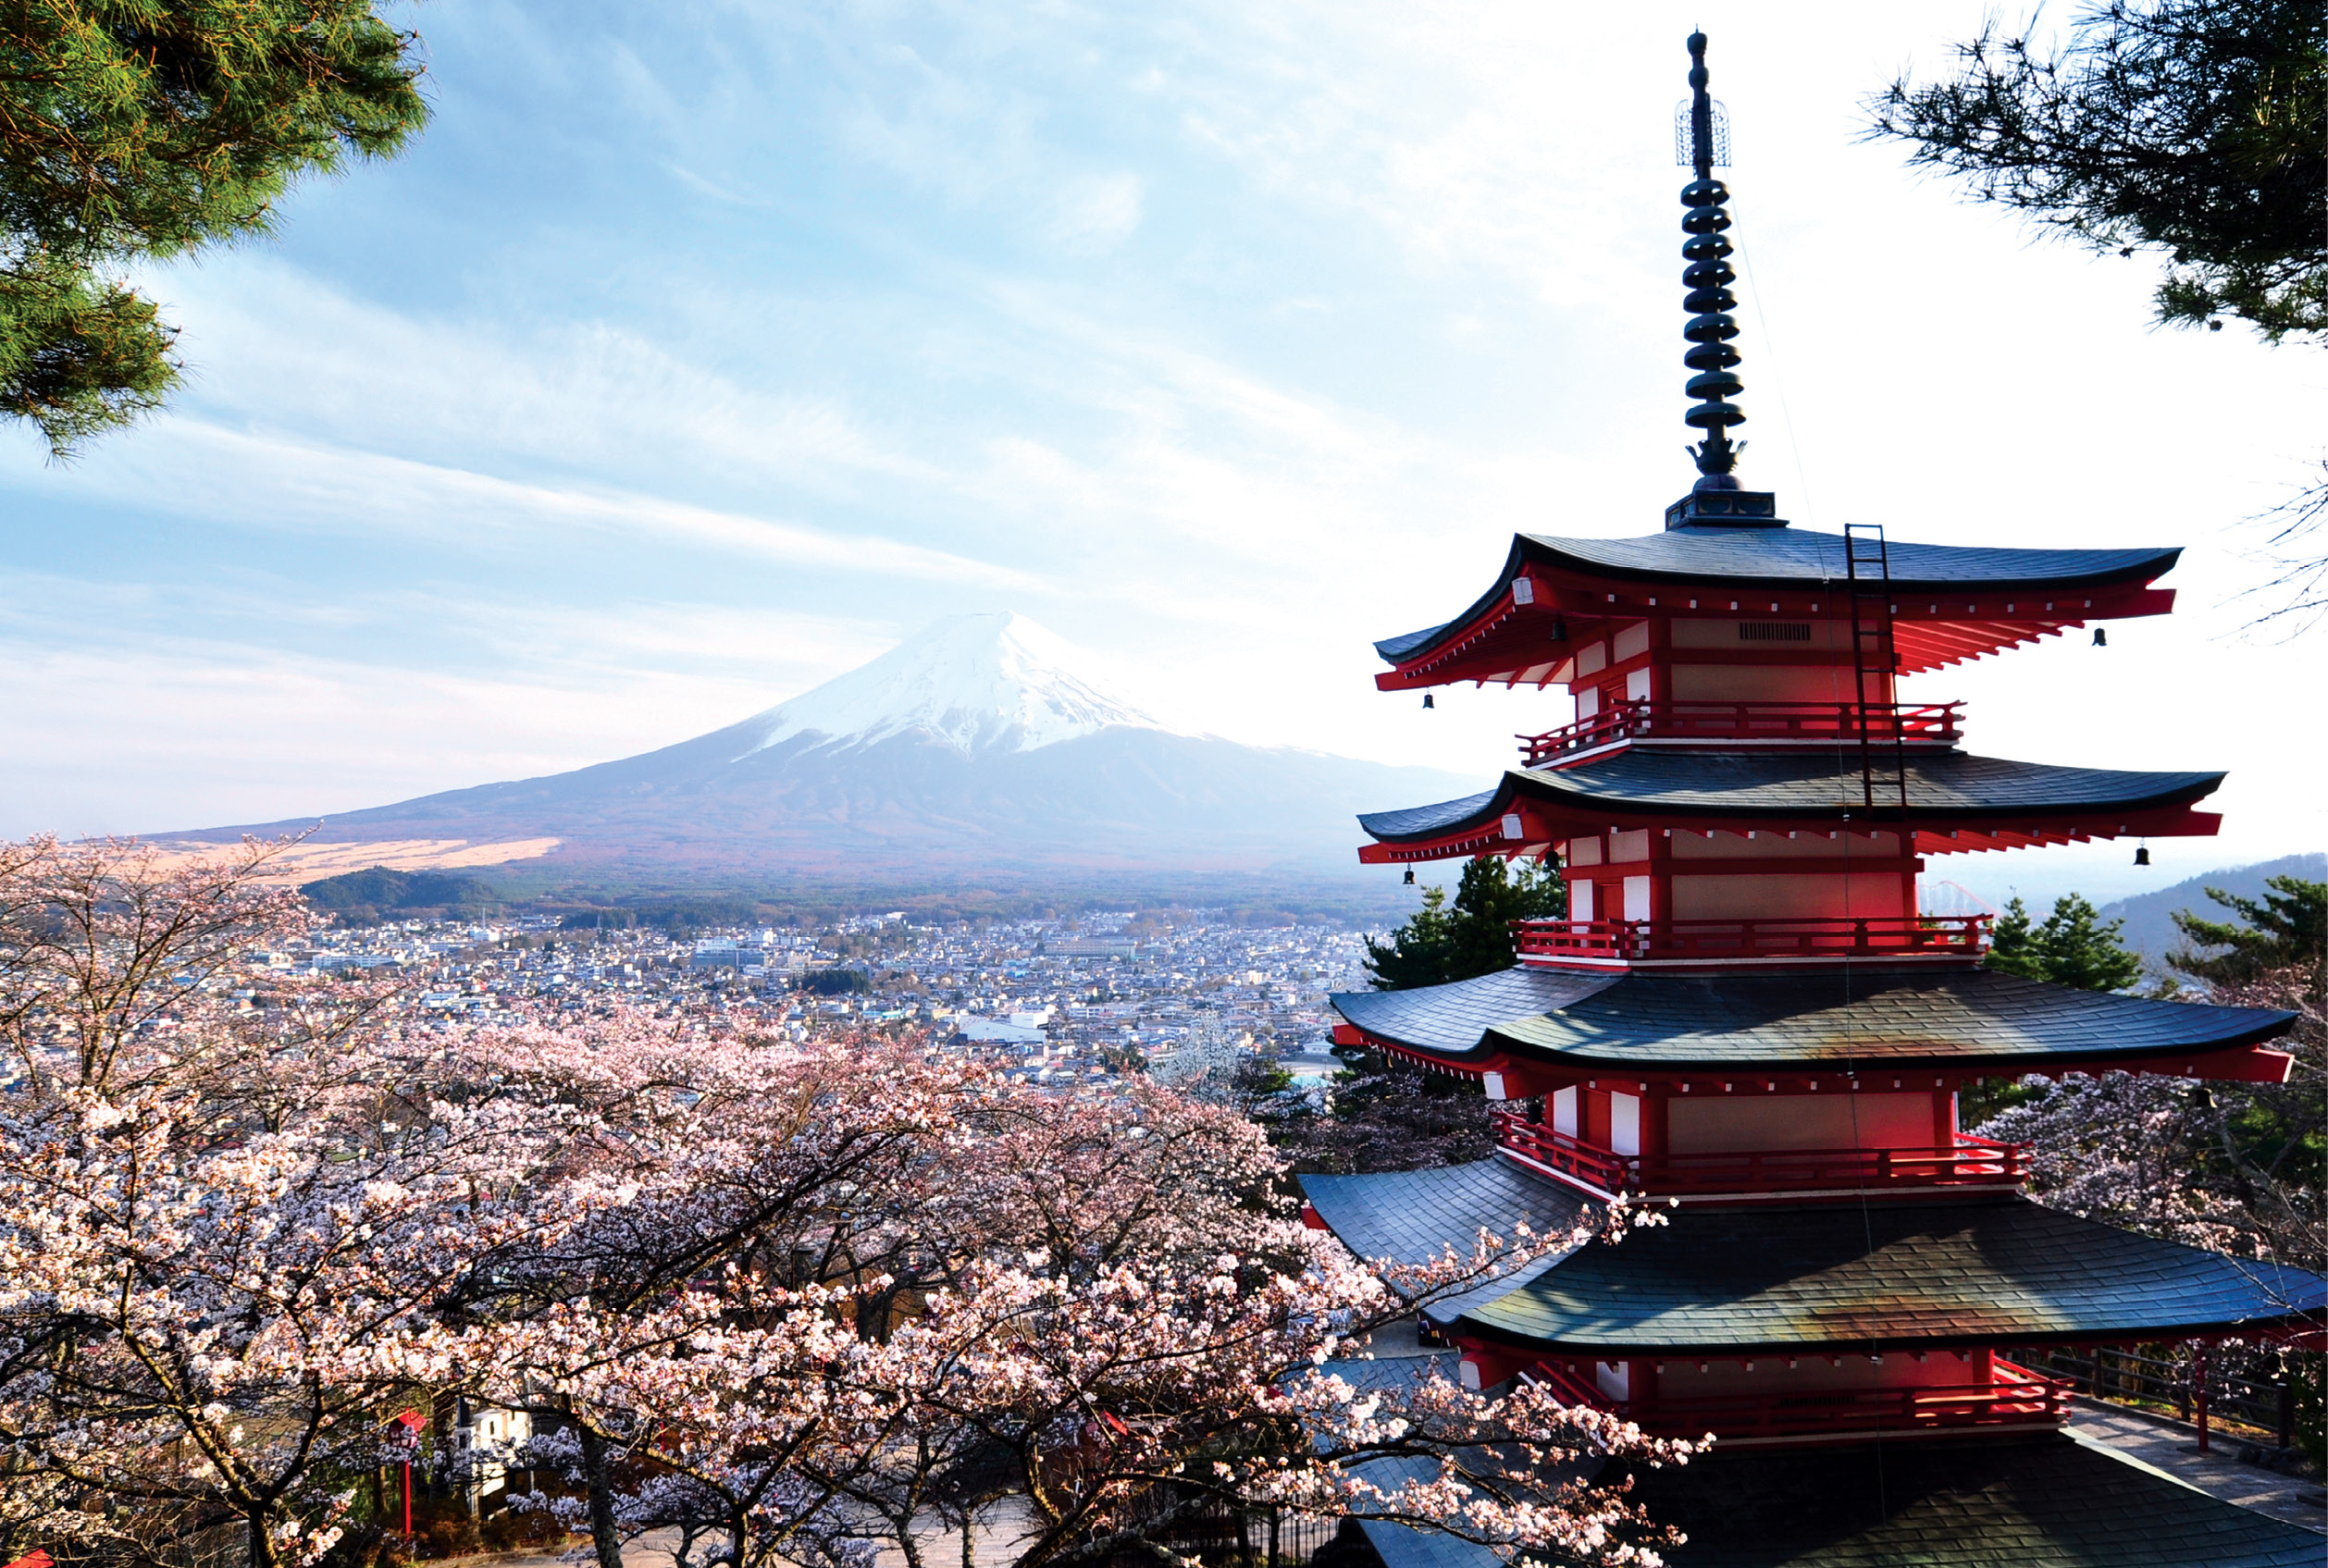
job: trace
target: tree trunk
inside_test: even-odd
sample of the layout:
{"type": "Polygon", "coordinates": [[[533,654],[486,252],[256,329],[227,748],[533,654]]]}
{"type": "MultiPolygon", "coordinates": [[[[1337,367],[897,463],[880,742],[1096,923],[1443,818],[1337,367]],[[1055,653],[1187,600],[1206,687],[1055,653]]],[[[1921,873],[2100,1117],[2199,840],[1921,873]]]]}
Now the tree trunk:
{"type": "Polygon", "coordinates": [[[975,1568],[973,1535],[974,1510],[965,1502],[961,1526],[961,1539],[960,1544],[961,1568],[975,1568]]]}
{"type": "Polygon", "coordinates": [[[576,1428],[583,1458],[593,1547],[599,1568],[625,1568],[614,1514],[611,1479],[608,1474],[606,1445],[602,1438],[585,1424],[577,1423],[576,1428]]]}

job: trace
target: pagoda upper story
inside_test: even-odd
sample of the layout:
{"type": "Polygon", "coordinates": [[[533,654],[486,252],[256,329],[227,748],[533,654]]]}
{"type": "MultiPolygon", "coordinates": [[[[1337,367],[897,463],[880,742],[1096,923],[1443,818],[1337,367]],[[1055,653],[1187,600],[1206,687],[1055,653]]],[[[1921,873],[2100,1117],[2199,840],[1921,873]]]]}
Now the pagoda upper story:
{"type": "Polygon", "coordinates": [[[1891,544],[1872,527],[1836,536],[1790,529],[1764,493],[1700,488],[1676,503],[1664,534],[1611,541],[1519,536],[1492,589],[1455,622],[1376,645],[1392,668],[1377,680],[1392,689],[1461,680],[1567,688],[1575,702],[1570,722],[1520,736],[1520,764],[1476,796],[1361,816],[1365,863],[1397,864],[1490,854],[1558,857],[1572,887],[1570,918],[1523,933],[1522,962],[1589,967],[1886,958],[1969,965],[1985,951],[1986,917],[1920,906],[1916,882],[1927,857],[2103,838],[2212,834],[2221,819],[2196,808],[2223,780],[2215,772],[2115,772],[1983,758],[1963,749],[1963,704],[1904,701],[1901,677],[2104,619],[2167,612],[2173,594],[2152,585],[2178,558],[2176,549],[2062,550],[1891,544]],[[1743,509],[1754,517],[1708,517],[1708,510],[1743,509]]]}

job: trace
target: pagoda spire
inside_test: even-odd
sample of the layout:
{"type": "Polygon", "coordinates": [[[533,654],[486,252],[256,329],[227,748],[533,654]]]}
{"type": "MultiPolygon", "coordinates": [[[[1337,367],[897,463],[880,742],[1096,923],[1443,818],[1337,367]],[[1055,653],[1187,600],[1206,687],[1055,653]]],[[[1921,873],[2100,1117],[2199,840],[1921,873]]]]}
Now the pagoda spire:
{"type": "Polygon", "coordinates": [[[1685,308],[1690,315],[1683,333],[1690,345],[1683,362],[1693,373],[1684,389],[1697,402],[1684,415],[1687,424],[1705,436],[1691,451],[1702,476],[1694,488],[1701,491],[1739,489],[1732,471],[1744,443],[1731,443],[1727,431],[1744,421],[1743,412],[1730,401],[1743,389],[1734,368],[1741,360],[1734,345],[1739,325],[1730,314],[1738,302],[1729,287],[1737,277],[1727,260],[1734,249],[1724,234],[1730,226],[1727,186],[1712,177],[1718,157],[1727,164],[1726,129],[1707,91],[1710,79],[1705,61],[1706,35],[1697,31],[1687,41],[1692,62],[1688,80],[1693,93],[1688,108],[1688,159],[1695,178],[1680,191],[1684,207],[1685,308]]]}

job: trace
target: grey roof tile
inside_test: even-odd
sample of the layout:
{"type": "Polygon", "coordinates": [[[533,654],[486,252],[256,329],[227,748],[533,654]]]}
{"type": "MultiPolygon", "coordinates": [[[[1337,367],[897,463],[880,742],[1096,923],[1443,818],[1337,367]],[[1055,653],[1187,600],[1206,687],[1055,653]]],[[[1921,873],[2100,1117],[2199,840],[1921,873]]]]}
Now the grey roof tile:
{"type": "Polygon", "coordinates": [[[1789,1450],[1720,1450],[1681,1467],[1637,1472],[1634,1498],[1653,1518],[1682,1528],[1690,1541],[1666,1555],[1673,1568],[2318,1568],[2324,1553],[2321,1536],[2198,1491],[2113,1452],[2061,1434],[2026,1438],[2000,1436],[1789,1450]]]}
{"type": "Polygon", "coordinates": [[[2328,1308],[2328,1281],[2300,1270],[2223,1256],[2094,1222],[2017,1197],[1975,1201],[1677,1209],[1665,1226],[1636,1230],[1616,1243],[1593,1242],[1464,1313],[1463,1324],[1507,1339],[1582,1352],[1752,1353],[2106,1340],[2162,1340],[2267,1326],[2328,1308]]]}
{"type": "MultiPolygon", "coordinates": [[[[1568,808],[1658,809],[1673,814],[1766,815],[1776,819],[1826,821],[1847,811],[1866,818],[1863,775],[1856,753],[1685,751],[1639,747],[1566,769],[1510,769],[1495,788],[1455,800],[1357,816],[1360,826],[1378,841],[1399,842],[1487,826],[1519,799],[1568,808]]],[[[2200,772],[2149,772],[2056,766],[1979,757],[1953,750],[1910,753],[1906,761],[1908,811],[1920,821],[1975,820],[2008,813],[2136,811],[2198,798],[2219,786],[2223,773],[2200,772]]],[[[1889,821],[1901,809],[1879,803],[1875,815],[1889,821]]]]}
{"type": "Polygon", "coordinates": [[[1522,1058],[1617,1068],[1743,1070],[1824,1065],[1996,1067],[2000,1072],[2055,1069],[2182,1050],[2195,1054],[2265,1040],[2285,1031],[2295,1015],[2275,1010],[2161,1001],[2072,989],[1987,969],[1869,964],[1788,971],[1706,974],[1637,969],[1616,977],[1588,971],[1517,969],[1451,984],[1403,991],[1336,994],[1330,1000],[1345,1019],[1376,1037],[1455,1060],[1503,1051],[1522,1058]]]}
{"type": "MultiPolygon", "coordinates": [[[[1463,613],[1441,624],[1381,640],[1373,645],[1386,662],[1398,663],[1469,624],[1497,600],[1517,573],[1532,562],[1614,578],[1786,587],[1843,579],[1847,574],[1842,537],[1795,528],[1684,527],[1623,539],[1578,538],[1526,534],[1517,536],[1495,584],[1463,613]]],[[[2173,567],[2180,549],[2156,548],[2111,550],[2042,549],[1916,544],[1905,541],[1888,545],[1889,583],[1896,592],[1913,595],[1969,588],[1988,592],[2021,585],[2061,592],[2074,586],[2152,580],[2173,567]]]]}
{"type": "Polygon", "coordinates": [[[1515,968],[1450,984],[1397,991],[1337,994],[1331,1000],[1346,1019],[1382,1038],[1454,1056],[1477,1050],[1488,1031],[1516,1020],[1573,1005],[1620,982],[1622,976],[1604,972],[1515,968]]]}
{"type": "MultiPolygon", "coordinates": [[[[1411,658],[1484,615],[1524,566],[1538,562],[1598,577],[1789,588],[1846,578],[1842,536],[1801,528],[1670,528],[1628,539],[1571,539],[1543,533],[1516,534],[1493,585],[1455,619],[1376,642],[1372,649],[1391,664],[1411,658]]],[[[2149,582],[2173,569],[2180,549],[1994,549],[1982,544],[1890,544],[1890,586],[1899,593],[1950,593],[1963,587],[1989,593],[2025,583],[2039,595],[2103,582],[2149,582]]],[[[2077,614],[2068,604],[2062,614],[2077,614]]]]}
{"type": "Polygon", "coordinates": [[[1436,1259],[1450,1247],[1467,1255],[1482,1229],[1507,1239],[1521,1222],[1540,1232],[1567,1228],[1583,1206],[1580,1199],[1528,1176],[1505,1160],[1492,1158],[1464,1165],[1405,1172],[1350,1176],[1306,1175],[1299,1178],[1306,1199],[1343,1242],[1362,1258],[1414,1265],[1436,1259]]]}
{"type": "MultiPolygon", "coordinates": [[[[1814,583],[1847,577],[1843,536],[1792,527],[1757,528],[1706,526],[1676,528],[1628,538],[1580,538],[1530,534],[1518,536],[1522,551],[1608,574],[1654,574],[1706,580],[1814,583]]],[[[1898,593],[1975,585],[2094,583],[2153,577],[2172,569],[2180,555],[2179,548],[2142,548],[2098,550],[1939,545],[1898,541],[1888,543],[1888,582],[1898,593]]]]}

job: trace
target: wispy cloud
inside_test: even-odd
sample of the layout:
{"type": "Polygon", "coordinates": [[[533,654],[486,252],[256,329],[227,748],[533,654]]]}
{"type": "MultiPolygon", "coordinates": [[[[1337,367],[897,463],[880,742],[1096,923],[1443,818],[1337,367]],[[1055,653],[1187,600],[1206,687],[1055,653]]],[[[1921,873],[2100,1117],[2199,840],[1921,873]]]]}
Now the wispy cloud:
{"type": "MultiPolygon", "coordinates": [[[[26,696],[0,719],[17,825],[130,825],[285,815],[611,757],[733,721],[959,609],[1019,609],[1112,661],[1148,704],[1237,737],[1492,770],[1517,731],[1556,722],[1552,698],[1450,692],[1431,712],[1373,693],[1368,639],[1430,623],[1473,597],[1516,529],[1601,536],[1645,532],[1684,480],[1671,117],[1690,13],[1469,0],[1421,10],[1380,0],[823,4],[477,0],[423,13],[440,114],[411,157],[299,192],[279,243],[155,275],[198,372],[178,412],[63,470],[4,444],[0,675],[26,696]]],[[[2199,538],[2252,505],[2223,475],[2263,472],[2309,448],[2322,414],[2306,363],[2215,335],[2142,334],[2148,278],[2037,247],[1851,140],[1858,96],[1911,54],[1979,25],[1977,0],[1913,8],[1796,6],[1785,24],[1716,32],[1716,81],[1737,127],[1739,211],[1760,289],[1745,347],[1754,474],[1790,481],[1798,448],[1823,507],[1780,483],[1797,522],[1874,517],[1918,537],[2102,543],[2199,538]],[[1900,298],[1941,302],[1944,323],[1917,340],[1918,445],[1904,451],[1888,385],[1900,298]],[[2087,394],[2095,381],[2154,389],[2161,418],[2131,424],[2087,394]],[[2139,491],[2096,505],[2095,475],[2140,474],[2139,491]]],[[[2207,660],[2142,663],[2161,707],[2220,713],[2205,759],[2268,774],[2277,662],[2211,644],[2207,660]]],[[[2158,745],[2152,725],[2049,734],[2023,688],[1977,668],[1935,698],[1975,694],[1998,750],[2158,745]]],[[[2186,614],[2225,595],[2228,556],[2186,561],[2186,614]]],[[[2262,803],[2285,820],[2321,820],[2286,790],[2262,803]]]]}

